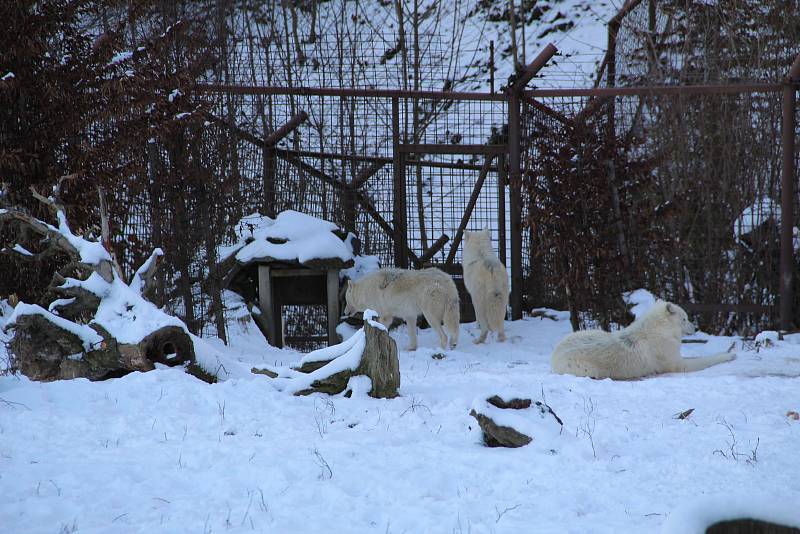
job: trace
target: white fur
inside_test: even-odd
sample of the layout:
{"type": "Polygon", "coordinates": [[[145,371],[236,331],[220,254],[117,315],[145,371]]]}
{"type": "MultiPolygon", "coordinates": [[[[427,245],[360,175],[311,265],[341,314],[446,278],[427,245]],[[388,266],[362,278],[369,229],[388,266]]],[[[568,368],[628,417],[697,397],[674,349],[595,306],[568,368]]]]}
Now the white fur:
{"type": "Polygon", "coordinates": [[[471,297],[476,314],[476,318],[481,332],[475,343],[482,343],[490,331],[496,332],[498,341],[505,341],[504,322],[509,296],[508,274],[505,267],[499,260],[495,254],[491,244],[490,235],[488,229],[476,232],[465,231],[464,237],[463,260],[464,279],[465,285],[471,297]]]}
{"type": "Polygon", "coordinates": [[[695,329],[683,309],[672,303],[658,301],[646,314],[624,329],[610,333],[599,330],[588,330],[571,333],[556,346],[551,357],[551,369],[556,373],[597,378],[630,379],[661,373],[697,371],[735,358],[735,354],[725,353],[703,358],[683,359],[680,352],[682,334],[693,334],[695,329]]]}
{"type": "Polygon", "coordinates": [[[382,269],[365,276],[356,281],[349,281],[346,296],[347,303],[345,313],[350,314],[368,309],[374,310],[379,314],[381,323],[389,328],[395,316],[403,319],[408,327],[410,342],[407,350],[417,350],[417,333],[416,324],[417,318],[421,313],[439,336],[441,347],[446,348],[449,341],[445,330],[450,334],[449,345],[452,349],[458,343],[459,327],[459,300],[456,286],[451,277],[438,269],[430,268],[422,270],[382,269]]]}

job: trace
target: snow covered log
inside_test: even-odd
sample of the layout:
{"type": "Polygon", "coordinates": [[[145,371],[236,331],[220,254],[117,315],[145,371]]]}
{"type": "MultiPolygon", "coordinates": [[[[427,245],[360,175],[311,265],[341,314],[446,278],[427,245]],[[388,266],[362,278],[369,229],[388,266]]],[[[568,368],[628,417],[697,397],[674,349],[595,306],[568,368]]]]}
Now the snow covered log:
{"type": "Polygon", "coordinates": [[[40,304],[18,303],[3,325],[4,331],[14,331],[10,346],[15,366],[24,374],[34,380],[50,380],[82,377],[95,380],[121,376],[129,372],[152,370],[156,363],[175,365],[195,361],[194,347],[186,326],[177,318],[166,314],[144,298],[149,289],[158,260],[164,253],[158,248],[132,278],[130,285],[124,281],[113,257],[100,241],[74,234],[70,228],[56,186],[53,197],[46,198],[34,192],[34,196],[52,208],[59,225],[54,226],[18,210],[0,210],[0,225],[5,225],[13,242],[3,245],[2,252],[20,254],[33,261],[50,257],[56,253],[65,254],[70,261],[55,273],[40,304]]]}
{"type": "Polygon", "coordinates": [[[328,347],[307,354],[296,368],[273,369],[253,369],[253,373],[264,374],[274,379],[274,384],[281,390],[297,395],[307,395],[317,392],[334,395],[351,390],[351,378],[364,376],[370,380],[368,395],[377,398],[393,398],[397,396],[400,384],[399,358],[396,344],[383,325],[372,320],[373,315],[365,312],[366,317],[363,328],[341,344],[328,347]]]}
{"type": "Polygon", "coordinates": [[[536,438],[542,441],[547,441],[541,438],[559,436],[564,423],[561,420],[546,403],[540,401],[532,402],[531,399],[518,397],[511,394],[493,396],[476,400],[469,414],[477,419],[483,433],[484,443],[490,447],[504,447],[515,448],[524,446],[532,442],[536,438]],[[541,417],[531,419],[526,416],[532,413],[537,414],[541,417]],[[533,410],[528,411],[533,406],[533,410]]]}

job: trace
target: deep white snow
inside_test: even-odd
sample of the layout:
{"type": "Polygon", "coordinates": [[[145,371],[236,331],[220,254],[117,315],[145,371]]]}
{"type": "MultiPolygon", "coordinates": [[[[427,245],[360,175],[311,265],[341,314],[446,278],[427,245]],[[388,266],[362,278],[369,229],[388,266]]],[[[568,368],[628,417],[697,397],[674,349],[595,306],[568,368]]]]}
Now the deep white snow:
{"type": "MultiPolygon", "coordinates": [[[[378,400],[365,396],[370,386],[354,380],[354,397],[295,397],[277,388],[274,380],[246,372],[252,366],[298,364],[302,354],[268,347],[250,322],[234,322],[230,348],[215,340],[200,340],[199,354],[225,365],[227,380],[210,386],[176,369],[163,368],[103,382],[77,380],[38,384],[18,376],[0,377],[0,524],[3,532],[47,533],[58,532],[347,532],[351,533],[636,532],[673,532],[715,516],[748,513],[800,523],[800,486],[796,455],[800,441],[800,423],[785,415],[800,408],[800,335],[791,336],[767,348],[737,339],[695,334],[704,344],[684,344],[684,354],[695,356],[725,351],[734,343],[739,359],[691,375],[676,374],[623,383],[550,374],[549,352],[570,327],[565,313],[557,313],[558,321],[540,318],[507,323],[508,342],[474,346],[476,325],[463,325],[460,345],[440,358],[434,333],[422,330],[419,351],[400,353],[402,382],[399,399],[378,400]],[[544,399],[564,422],[563,436],[540,432],[529,446],[514,450],[485,448],[469,407],[495,393],[544,399]],[[675,416],[693,407],[688,419],[675,416]]],[[[402,347],[407,336],[403,326],[392,333],[402,347]]]]}

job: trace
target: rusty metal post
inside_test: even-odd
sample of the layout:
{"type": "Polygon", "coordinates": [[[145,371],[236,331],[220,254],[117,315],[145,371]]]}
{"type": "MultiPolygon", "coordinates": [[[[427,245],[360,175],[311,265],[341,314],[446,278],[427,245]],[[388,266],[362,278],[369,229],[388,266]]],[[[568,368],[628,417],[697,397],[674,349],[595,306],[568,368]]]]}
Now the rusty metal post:
{"type": "Polygon", "coordinates": [[[554,45],[548,44],[545,48],[526,68],[509,89],[508,94],[508,175],[510,186],[510,228],[511,240],[511,289],[510,302],[512,310],[511,316],[512,320],[522,319],[523,274],[522,257],[522,205],[521,122],[521,97],[526,85],[546,64],[558,50],[554,45]]]}
{"type": "Polygon", "coordinates": [[[393,222],[395,263],[397,267],[408,268],[407,239],[405,170],[404,155],[401,149],[399,97],[392,97],[392,129],[394,174],[393,183],[393,222]]]}
{"type": "Polygon", "coordinates": [[[510,302],[512,310],[511,316],[512,320],[518,320],[522,318],[523,271],[522,266],[522,235],[521,154],[521,133],[520,98],[513,92],[509,99],[508,106],[509,166],[510,199],[511,269],[511,289],[510,302]]]}
{"type": "Polygon", "coordinates": [[[507,237],[506,228],[506,188],[507,184],[506,161],[506,156],[502,155],[498,157],[497,170],[497,190],[498,212],[498,252],[499,258],[503,265],[507,265],[507,245],[506,241],[507,237]]]}
{"type": "Polygon", "coordinates": [[[781,181],[780,276],[780,326],[782,330],[789,330],[793,323],[792,311],[793,297],[793,281],[795,261],[793,251],[793,240],[795,185],[796,176],[795,161],[796,95],[800,78],[800,54],[791,65],[783,90],[782,111],[782,172],[781,181]]]}
{"type": "Polygon", "coordinates": [[[264,196],[263,214],[269,217],[275,217],[277,213],[276,206],[276,196],[275,179],[277,172],[277,160],[274,146],[268,145],[262,146],[262,163],[263,167],[262,172],[264,196]]]}
{"type": "Polygon", "coordinates": [[[495,77],[494,46],[494,42],[492,39],[490,42],[489,65],[490,86],[490,90],[491,94],[495,94],[495,77]]]}

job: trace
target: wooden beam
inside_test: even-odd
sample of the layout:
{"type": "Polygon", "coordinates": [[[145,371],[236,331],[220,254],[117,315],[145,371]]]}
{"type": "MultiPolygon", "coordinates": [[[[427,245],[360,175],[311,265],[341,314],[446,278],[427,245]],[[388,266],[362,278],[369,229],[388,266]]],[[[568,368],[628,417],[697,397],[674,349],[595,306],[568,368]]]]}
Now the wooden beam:
{"type": "Polygon", "coordinates": [[[258,265],[258,272],[259,302],[259,307],[261,314],[265,321],[267,327],[268,341],[272,346],[280,348],[282,345],[277,333],[277,328],[279,317],[275,318],[274,301],[271,279],[271,267],[264,265],[258,265]]]}
{"type": "Polygon", "coordinates": [[[328,330],[328,342],[330,346],[339,343],[339,337],[336,331],[339,321],[340,316],[339,303],[339,274],[338,270],[327,270],[327,308],[328,330]]]}

